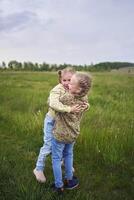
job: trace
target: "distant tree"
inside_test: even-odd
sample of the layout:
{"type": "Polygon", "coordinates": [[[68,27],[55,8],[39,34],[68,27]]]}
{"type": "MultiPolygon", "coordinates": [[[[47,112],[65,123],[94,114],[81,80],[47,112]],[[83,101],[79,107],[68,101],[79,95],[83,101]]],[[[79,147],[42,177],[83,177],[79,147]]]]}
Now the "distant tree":
{"type": "Polygon", "coordinates": [[[33,71],[35,68],[34,64],[32,62],[28,62],[28,70],[33,71]]]}
{"type": "Polygon", "coordinates": [[[5,69],[6,69],[6,64],[3,60],[2,62],[2,68],[5,69]]]}
{"type": "Polygon", "coordinates": [[[23,63],[23,68],[24,70],[28,70],[28,63],[26,62],[23,63]]]}
{"type": "MultiPolygon", "coordinates": [[[[73,65],[65,63],[63,64],[58,65],[56,64],[49,64],[44,62],[41,64],[29,62],[24,62],[22,65],[22,63],[15,60],[13,60],[8,63],[8,68],[11,70],[19,70],[36,71],[54,71],[61,70],[67,67],[72,67],[76,69],[74,70],[81,71],[89,71],[93,72],[102,71],[109,71],[113,69],[117,69],[127,67],[134,67],[134,63],[122,62],[104,62],[96,64],[91,63],[90,65],[73,65]]],[[[4,69],[6,69],[6,63],[3,61],[0,67],[1,67],[2,71],[4,69]]]]}
{"type": "Polygon", "coordinates": [[[49,64],[48,64],[44,62],[41,64],[40,70],[43,71],[49,71],[49,64]]]}
{"type": "Polygon", "coordinates": [[[50,66],[50,70],[53,71],[57,71],[58,67],[56,64],[51,64],[50,66]]]}
{"type": "Polygon", "coordinates": [[[34,68],[35,71],[39,71],[39,64],[37,63],[35,63],[34,68]]]}
{"type": "Polygon", "coordinates": [[[9,62],[8,65],[9,69],[15,69],[18,63],[16,60],[13,60],[9,62]]]}
{"type": "Polygon", "coordinates": [[[22,70],[22,64],[23,63],[19,62],[16,64],[16,68],[14,69],[18,70],[22,70]]]}

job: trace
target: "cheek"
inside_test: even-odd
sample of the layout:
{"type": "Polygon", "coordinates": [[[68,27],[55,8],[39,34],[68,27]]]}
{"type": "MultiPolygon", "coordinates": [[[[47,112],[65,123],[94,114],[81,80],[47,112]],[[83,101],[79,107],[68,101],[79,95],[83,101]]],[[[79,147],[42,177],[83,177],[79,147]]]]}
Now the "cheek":
{"type": "Polygon", "coordinates": [[[65,85],[65,82],[63,81],[60,82],[62,83],[60,84],[65,85]]]}
{"type": "Polygon", "coordinates": [[[72,90],[75,91],[75,87],[72,86],[72,90]]]}
{"type": "Polygon", "coordinates": [[[73,86],[71,85],[69,85],[69,88],[72,92],[73,90],[73,86]]]}
{"type": "Polygon", "coordinates": [[[75,84],[72,84],[72,88],[75,89],[77,88],[75,84]]]}

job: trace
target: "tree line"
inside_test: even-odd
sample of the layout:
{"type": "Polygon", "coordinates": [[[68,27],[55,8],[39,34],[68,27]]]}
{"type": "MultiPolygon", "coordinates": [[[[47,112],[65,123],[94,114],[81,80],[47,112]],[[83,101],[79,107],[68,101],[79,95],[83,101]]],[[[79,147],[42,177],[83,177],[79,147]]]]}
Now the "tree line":
{"type": "Polygon", "coordinates": [[[93,72],[98,71],[111,71],[112,69],[116,69],[116,70],[120,68],[130,67],[134,67],[134,63],[124,62],[104,62],[96,64],[91,63],[90,65],[78,65],[66,64],[66,63],[58,65],[56,64],[49,64],[45,62],[42,63],[42,64],[30,62],[19,62],[15,60],[11,60],[13,61],[9,61],[7,65],[3,60],[0,64],[0,70],[5,70],[22,71],[54,71],[61,70],[66,67],[69,66],[69,67],[73,67],[78,71],[89,71],[93,72]]]}

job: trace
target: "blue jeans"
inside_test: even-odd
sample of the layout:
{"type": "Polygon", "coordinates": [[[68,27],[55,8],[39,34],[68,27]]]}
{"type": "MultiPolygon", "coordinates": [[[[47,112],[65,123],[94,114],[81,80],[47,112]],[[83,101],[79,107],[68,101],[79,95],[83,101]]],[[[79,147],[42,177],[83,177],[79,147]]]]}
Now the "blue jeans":
{"type": "Polygon", "coordinates": [[[52,140],[52,158],[53,170],[55,182],[55,186],[58,188],[63,186],[62,176],[61,161],[64,156],[65,172],[65,178],[68,178],[66,179],[71,180],[73,176],[72,168],[73,166],[73,149],[74,143],[70,143],[68,144],[60,142],[54,138],[52,140]]]}
{"type": "Polygon", "coordinates": [[[45,167],[45,162],[47,154],[48,156],[52,151],[52,140],[53,136],[52,132],[54,127],[55,120],[50,116],[46,114],[46,116],[44,122],[44,143],[42,147],[40,148],[40,152],[38,157],[36,165],[36,169],[40,171],[43,171],[45,167]]]}

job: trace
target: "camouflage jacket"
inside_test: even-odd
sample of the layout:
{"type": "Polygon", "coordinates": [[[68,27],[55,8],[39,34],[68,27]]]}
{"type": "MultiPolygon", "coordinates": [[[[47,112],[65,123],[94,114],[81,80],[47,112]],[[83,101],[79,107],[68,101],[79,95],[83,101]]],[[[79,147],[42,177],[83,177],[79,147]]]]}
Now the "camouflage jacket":
{"type": "MultiPolygon", "coordinates": [[[[76,140],[80,132],[80,122],[84,111],[82,110],[78,113],[64,113],[58,112],[56,113],[55,122],[55,126],[53,132],[55,139],[57,139],[59,141],[67,143],[71,143],[76,140]]],[[[61,102],[66,105],[71,106],[78,104],[83,104],[83,102],[84,102],[88,103],[88,99],[87,96],[81,97],[77,96],[77,97],[67,92],[62,96],[60,98],[60,102],[61,102]]]]}

